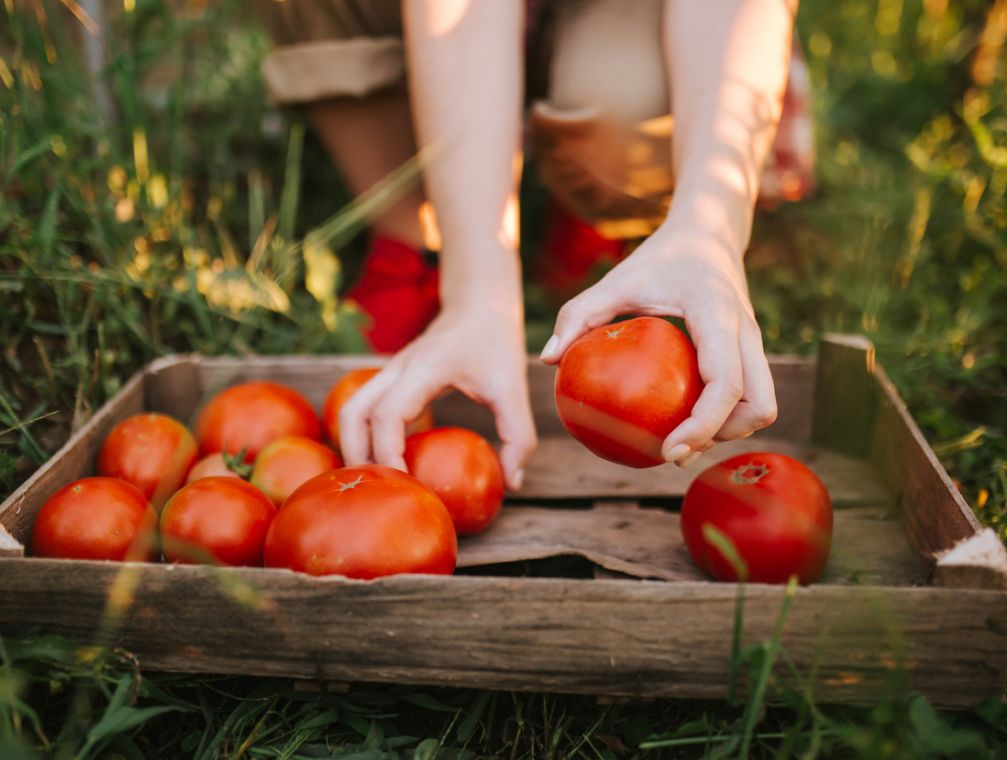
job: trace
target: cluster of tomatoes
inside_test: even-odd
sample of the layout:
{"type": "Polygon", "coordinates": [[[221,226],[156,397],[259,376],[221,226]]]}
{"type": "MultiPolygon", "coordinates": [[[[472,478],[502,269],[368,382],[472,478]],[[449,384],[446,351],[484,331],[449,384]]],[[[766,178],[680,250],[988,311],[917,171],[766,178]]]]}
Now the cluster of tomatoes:
{"type": "Polygon", "coordinates": [[[32,532],[32,552],[39,557],[151,561],[161,554],[169,561],[286,568],[316,575],[336,574],[356,578],[371,578],[403,572],[452,574],[457,560],[457,534],[477,533],[492,524],[503,501],[503,476],[495,450],[484,438],[469,430],[447,427],[435,428],[429,408],[412,423],[404,454],[410,474],[378,465],[344,467],[340,456],[338,419],[341,406],[379,370],[363,369],[347,373],[328,393],[320,420],[309,402],[297,391],[275,382],[254,381],[232,386],[211,397],[197,415],[192,433],[176,419],[162,414],[138,414],[114,426],[102,444],[97,461],[98,475],[68,484],[42,506],[32,532]],[[321,442],[325,434],[333,447],[321,442]]]}
{"type": "MultiPolygon", "coordinates": [[[[160,552],[169,560],[287,568],[311,574],[370,578],[399,573],[453,573],[457,558],[457,534],[479,533],[495,519],[503,500],[503,478],[496,452],[483,437],[462,428],[435,428],[429,407],[411,425],[404,456],[409,473],[377,465],[344,467],[339,453],[339,409],[378,369],[349,372],[329,391],[320,420],[307,400],[293,389],[267,381],[246,382],[218,393],[199,410],[192,434],[178,421],[161,414],[141,414],[121,422],[105,439],[98,458],[98,476],[66,485],[43,506],[33,529],[32,548],[37,556],[100,559],[152,559],[160,552]],[[324,432],[334,449],[320,442],[324,432]]],[[[643,317],[593,329],[567,349],[556,376],[555,395],[559,417],[568,431],[598,456],[634,468],[662,465],[661,443],[691,412],[704,388],[694,348],[686,336],[667,320],[643,317]]],[[[733,457],[701,472],[686,492],[679,524],[696,566],[719,579],[781,583],[795,575],[804,584],[818,578],[829,556],[833,511],[826,487],[807,466],[781,453],[758,452],[733,457]]]]}

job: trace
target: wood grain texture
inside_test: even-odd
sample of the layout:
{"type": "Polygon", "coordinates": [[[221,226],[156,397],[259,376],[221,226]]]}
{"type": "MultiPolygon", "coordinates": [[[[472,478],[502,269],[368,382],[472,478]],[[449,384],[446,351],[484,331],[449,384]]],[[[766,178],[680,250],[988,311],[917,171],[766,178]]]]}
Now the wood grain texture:
{"type": "Polygon", "coordinates": [[[80,430],[76,431],[58,452],[45,463],[0,505],[0,525],[21,545],[29,543],[31,528],[38,510],[47,499],[61,487],[76,479],[94,474],[94,460],[101,442],[110,429],[120,420],[143,410],[143,389],[144,375],[140,373],[128,381],[114,398],[102,407],[80,430]]]}
{"type": "MultiPolygon", "coordinates": [[[[612,695],[722,698],[726,693],[735,587],[702,582],[523,579],[403,576],[368,582],[313,578],[274,570],[218,570],[202,567],[134,565],[132,603],[109,642],[137,654],[143,666],[168,670],[294,676],[323,680],[392,682],[612,695]]],[[[965,707],[1000,694],[1007,678],[1007,593],[956,589],[817,586],[798,590],[784,629],[784,649],[803,674],[816,667],[815,694],[819,702],[875,703],[903,664],[911,686],[940,706],[965,707]]],[[[84,643],[94,640],[109,590],[120,568],[104,563],[45,560],[0,559],[0,629],[38,625],[84,643]]],[[[745,641],[765,640],[771,633],[784,593],[781,587],[752,585],[746,590],[745,641]]]]}
{"type": "MultiPolygon", "coordinates": [[[[581,556],[603,569],[627,576],[675,581],[701,581],[709,579],[693,565],[681,534],[679,514],[657,509],[596,508],[592,510],[573,510],[542,507],[506,507],[494,525],[484,533],[460,539],[458,566],[464,568],[570,555],[581,556]]],[[[912,550],[898,521],[886,516],[885,505],[844,510],[835,515],[832,555],[819,583],[900,586],[923,585],[928,577],[931,567],[912,550]]]]}
{"type": "Polygon", "coordinates": [[[690,467],[684,470],[671,465],[645,469],[628,468],[599,458],[566,434],[540,438],[538,447],[525,467],[525,480],[521,492],[513,494],[524,499],[571,498],[682,497],[691,483],[706,467],[735,455],[755,451],[771,451],[789,455],[805,463],[822,478],[836,507],[875,503],[889,498],[884,483],[869,463],[804,443],[779,438],[770,430],[745,439],[723,443],[703,455],[690,467]]]}
{"type": "Polygon", "coordinates": [[[994,530],[987,528],[938,554],[934,577],[935,585],[946,587],[999,589],[1007,591],[1007,548],[994,530]]]}
{"type": "Polygon", "coordinates": [[[814,396],[812,440],[825,447],[860,459],[868,454],[876,403],[876,394],[873,376],[875,365],[875,351],[872,342],[859,336],[831,334],[825,334],[819,347],[818,366],[814,396]]]}
{"type": "Polygon", "coordinates": [[[894,386],[880,367],[875,369],[879,400],[874,425],[870,458],[877,468],[888,490],[896,499],[909,539],[919,553],[931,557],[976,534],[982,527],[919,430],[894,386]]]}

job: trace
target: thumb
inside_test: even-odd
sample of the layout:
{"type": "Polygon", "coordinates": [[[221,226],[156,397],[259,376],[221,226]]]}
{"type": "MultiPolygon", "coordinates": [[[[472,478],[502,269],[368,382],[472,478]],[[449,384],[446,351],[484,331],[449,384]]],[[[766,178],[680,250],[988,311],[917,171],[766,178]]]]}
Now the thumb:
{"type": "Polygon", "coordinates": [[[575,340],[593,328],[610,322],[619,312],[617,306],[607,299],[598,298],[596,288],[591,288],[566,303],[558,313],[553,335],[546,344],[541,354],[541,360],[547,364],[557,364],[565,352],[575,340]]]}

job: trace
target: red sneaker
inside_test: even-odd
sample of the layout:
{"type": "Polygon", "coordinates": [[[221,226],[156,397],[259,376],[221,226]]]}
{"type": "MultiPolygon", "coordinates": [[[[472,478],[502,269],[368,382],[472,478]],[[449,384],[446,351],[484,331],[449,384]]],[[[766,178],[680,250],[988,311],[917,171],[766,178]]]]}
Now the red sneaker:
{"type": "Polygon", "coordinates": [[[439,311],[439,273],[436,264],[430,261],[425,253],[397,240],[381,236],[373,236],[359,281],[346,294],[347,299],[354,301],[362,311],[371,317],[371,323],[362,333],[375,352],[390,353],[400,350],[423,331],[439,311]]]}
{"type": "Polygon", "coordinates": [[[604,237],[592,226],[569,213],[558,203],[554,201],[550,205],[544,246],[536,264],[536,276],[549,295],[558,301],[564,301],[577,294],[585,285],[587,280],[595,269],[601,266],[612,266],[622,260],[626,253],[626,244],[624,240],[604,237]]]}

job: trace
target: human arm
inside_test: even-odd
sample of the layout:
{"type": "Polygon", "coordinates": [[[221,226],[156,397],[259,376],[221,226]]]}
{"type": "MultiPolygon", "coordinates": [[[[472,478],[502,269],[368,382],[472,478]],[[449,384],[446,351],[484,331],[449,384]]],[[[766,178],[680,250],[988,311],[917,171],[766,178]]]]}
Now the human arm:
{"type": "Polygon", "coordinates": [[[517,2],[489,3],[472,0],[405,0],[403,9],[414,121],[420,145],[431,146],[425,172],[426,191],[436,211],[441,234],[441,313],[424,333],[392,358],[385,369],[352,398],[340,415],[341,442],[348,464],[372,460],[404,470],[404,428],[430,400],[451,386],[493,409],[502,443],[501,460],[509,487],[520,488],[523,464],[536,442],[528,399],[520,267],[517,251],[517,177],[520,171],[523,6],[517,2]]]}
{"type": "Polygon", "coordinates": [[[697,348],[705,388],[690,417],[669,435],[662,448],[666,460],[685,465],[716,442],[741,437],[771,423],[777,414],[773,384],[745,280],[743,257],[749,241],[760,172],[775,133],[787,77],[795,3],[784,0],[726,0],[714,4],[669,0],[665,6],[663,31],[675,125],[672,148],[677,186],[666,221],[628,258],[594,286],[567,303],[560,312],[553,335],[542,354],[547,363],[557,363],[571,342],[589,329],[624,313],[683,317],[697,348]]]}

